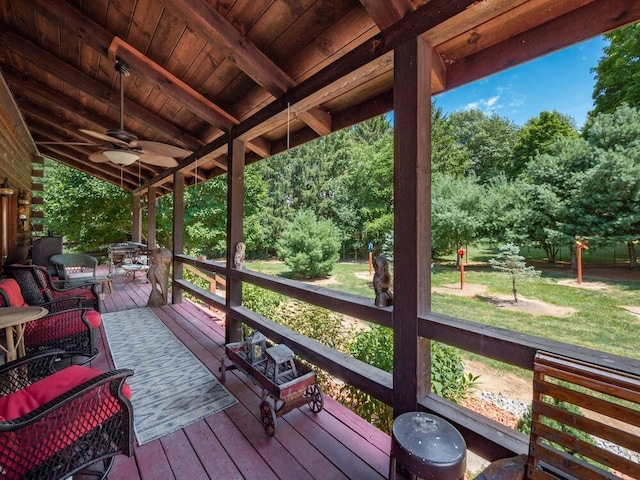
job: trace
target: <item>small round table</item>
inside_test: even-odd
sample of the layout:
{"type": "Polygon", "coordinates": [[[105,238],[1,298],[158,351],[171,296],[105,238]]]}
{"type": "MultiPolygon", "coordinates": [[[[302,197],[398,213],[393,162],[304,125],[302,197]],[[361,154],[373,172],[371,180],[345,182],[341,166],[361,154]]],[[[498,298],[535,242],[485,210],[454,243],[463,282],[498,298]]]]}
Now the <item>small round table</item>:
{"type": "Polygon", "coordinates": [[[0,307],[0,328],[5,329],[5,338],[6,346],[0,345],[0,349],[5,352],[7,362],[15,360],[25,355],[24,336],[24,325],[29,322],[44,317],[49,313],[46,308],[38,307],[0,307]]]}
{"type": "Polygon", "coordinates": [[[448,422],[437,416],[421,412],[408,412],[398,416],[394,421],[392,428],[392,441],[390,459],[389,480],[396,479],[396,463],[400,463],[411,475],[427,480],[458,480],[464,478],[466,466],[466,444],[460,433],[448,422]]]}
{"type": "Polygon", "coordinates": [[[136,272],[143,271],[141,272],[146,273],[149,269],[149,265],[135,264],[122,264],[121,267],[126,273],[127,276],[131,276],[133,282],[136,280],[136,272]]]}

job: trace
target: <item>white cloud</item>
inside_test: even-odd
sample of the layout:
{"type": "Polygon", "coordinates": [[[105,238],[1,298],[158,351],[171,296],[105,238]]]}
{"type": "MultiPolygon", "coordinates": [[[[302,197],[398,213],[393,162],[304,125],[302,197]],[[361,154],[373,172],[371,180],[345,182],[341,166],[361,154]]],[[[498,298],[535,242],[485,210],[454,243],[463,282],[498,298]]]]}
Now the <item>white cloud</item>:
{"type": "Polygon", "coordinates": [[[492,114],[499,110],[503,108],[499,102],[500,98],[500,94],[486,99],[480,99],[476,101],[467,103],[464,108],[466,110],[472,110],[476,109],[481,111],[486,114],[492,114]]]}
{"type": "Polygon", "coordinates": [[[493,107],[497,102],[499,100],[500,96],[495,96],[491,98],[490,98],[486,101],[486,105],[489,107],[493,107]]]}

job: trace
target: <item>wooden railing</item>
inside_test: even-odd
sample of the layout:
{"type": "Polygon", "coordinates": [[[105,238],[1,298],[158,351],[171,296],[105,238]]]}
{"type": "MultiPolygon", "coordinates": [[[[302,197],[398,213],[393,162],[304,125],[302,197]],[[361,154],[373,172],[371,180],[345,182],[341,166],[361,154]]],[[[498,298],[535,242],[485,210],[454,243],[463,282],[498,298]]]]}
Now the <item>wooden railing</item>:
{"type": "MultiPolygon", "coordinates": [[[[493,327],[436,313],[429,313],[418,318],[418,332],[420,336],[533,372],[535,353],[541,350],[613,368],[640,376],[640,361],[548,339],[493,327]]],[[[345,382],[388,404],[392,404],[393,394],[392,375],[330,348],[243,307],[226,308],[225,299],[181,279],[175,281],[183,290],[264,334],[270,339],[287,345],[303,358],[345,382]]],[[[456,426],[463,434],[470,449],[486,458],[493,459],[528,452],[528,437],[460,405],[433,394],[428,394],[418,402],[423,409],[443,416],[456,426]]],[[[231,270],[232,278],[308,303],[385,327],[392,327],[392,308],[376,308],[371,300],[288,279],[270,276],[250,270],[231,270]]],[[[198,270],[220,275],[228,273],[224,264],[212,261],[202,261],[183,255],[176,255],[175,259],[198,270]]]]}

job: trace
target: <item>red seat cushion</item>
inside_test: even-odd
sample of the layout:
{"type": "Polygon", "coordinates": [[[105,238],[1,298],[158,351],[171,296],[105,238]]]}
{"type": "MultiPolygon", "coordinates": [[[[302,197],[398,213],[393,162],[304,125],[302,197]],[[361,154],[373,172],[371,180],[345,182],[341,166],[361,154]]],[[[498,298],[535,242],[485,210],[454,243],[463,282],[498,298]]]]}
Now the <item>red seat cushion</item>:
{"type": "Polygon", "coordinates": [[[97,312],[93,310],[84,311],[79,309],[73,309],[51,314],[39,320],[27,323],[25,327],[25,344],[28,348],[41,346],[60,339],[84,333],[88,334],[88,330],[86,325],[82,319],[82,315],[85,315],[92,329],[99,328],[101,321],[101,315],[97,312]]]}
{"type": "MultiPolygon", "coordinates": [[[[84,396],[85,400],[63,406],[32,424],[19,430],[1,433],[0,436],[6,436],[2,441],[0,451],[0,467],[2,471],[2,478],[13,479],[23,478],[28,472],[58,452],[72,445],[79,439],[116,414],[120,409],[120,405],[109,393],[109,383],[92,390],[84,396]]],[[[16,392],[0,397],[0,421],[4,419],[10,420],[20,418],[84,382],[100,375],[101,371],[82,366],[70,366],[16,392]]],[[[130,398],[131,392],[130,387],[125,383],[122,390],[126,397],[130,398]]]]}
{"type": "MultiPolygon", "coordinates": [[[[29,413],[60,395],[85,382],[99,375],[104,372],[83,366],[75,365],[59,371],[25,388],[13,393],[0,397],[0,417],[10,420],[19,418],[29,413]]],[[[129,398],[131,394],[130,387],[125,383],[123,389],[123,393],[129,398]]]]}

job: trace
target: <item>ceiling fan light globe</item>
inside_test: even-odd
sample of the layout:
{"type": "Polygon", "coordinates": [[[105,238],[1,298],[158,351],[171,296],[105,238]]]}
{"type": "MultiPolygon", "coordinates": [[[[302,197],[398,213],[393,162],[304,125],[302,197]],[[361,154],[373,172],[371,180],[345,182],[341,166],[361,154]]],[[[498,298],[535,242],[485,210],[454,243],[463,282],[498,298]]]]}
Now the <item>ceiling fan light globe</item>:
{"type": "Polygon", "coordinates": [[[107,150],[102,153],[112,162],[119,165],[126,166],[133,164],[140,157],[139,153],[131,151],[125,150],[107,150]]]}

